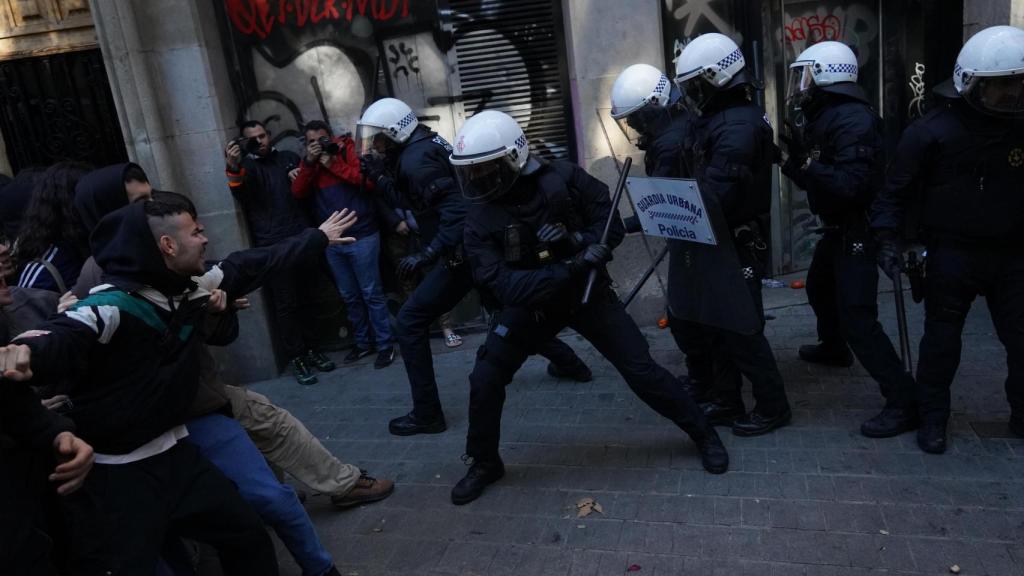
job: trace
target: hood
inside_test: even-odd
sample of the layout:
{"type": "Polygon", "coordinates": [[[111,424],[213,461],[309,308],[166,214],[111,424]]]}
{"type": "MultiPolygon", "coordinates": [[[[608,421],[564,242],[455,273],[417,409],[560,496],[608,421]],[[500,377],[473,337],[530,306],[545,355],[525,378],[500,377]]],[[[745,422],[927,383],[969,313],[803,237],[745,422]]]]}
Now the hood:
{"type": "Polygon", "coordinates": [[[91,234],[104,216],[128,204],[128,200],[124,182],[124,171],[134,163],[122,163],[108,166],[95,170],[81,178],[76,185],[75,194],[75,207],[87,232],[91,234]]]}
{"type": "Polygon", "coordinates": [[[91,234],[90,243],[96,262],[104,272],[103,281],[130,292],[136,291],[145,286],[152,287],[166,296],[178,295],[195,287],[191,279],[175,274],[167,268],[155,242],[145,214],[145,202],[137,202],[118,209],[104,216],[91,234]]]}
{"type": "Polygon", "coordinates": [[[0,231],[12,242],[19,233],[24,214],[30,200],[36,181],[42,174],[42,170],[23,170],[17,177],[5,185],[0,192],[0,231]]]}

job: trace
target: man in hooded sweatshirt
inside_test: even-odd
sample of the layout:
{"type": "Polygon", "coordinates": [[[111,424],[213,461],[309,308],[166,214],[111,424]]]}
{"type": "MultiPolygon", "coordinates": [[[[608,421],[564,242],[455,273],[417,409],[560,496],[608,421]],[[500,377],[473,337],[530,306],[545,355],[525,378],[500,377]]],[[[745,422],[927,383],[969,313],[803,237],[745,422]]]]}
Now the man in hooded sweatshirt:
{"type": "Polygon", "coordinates": [[[93,254],[106,282],[71,309],[0,348],[0,368],[6,380],[43,382],[74,374],[72,394],[76,402],[66,415],[76,424],[79,436],[95,448],[95,465],[80,491],[64,501],[72,532],[71,564],[79,574],[121,573],[138,574],[153,573],[166,535],[186,536],[214,546],[226,574],[278,574],[274,548],[258,516],[245,503],[229,480],[190,444],[179,441],[188,433],[182,424],[199,382],[198,354],[203,342],[225,345],[238,333],[232,314],[216,325],[207,324],[208,307],[215,307],[209,288],[194,283],[191,276],[204,274],[205,235],[192,216],[176,205],[146,200],[117,209],[99,222],[91,238],[93,254]]]}

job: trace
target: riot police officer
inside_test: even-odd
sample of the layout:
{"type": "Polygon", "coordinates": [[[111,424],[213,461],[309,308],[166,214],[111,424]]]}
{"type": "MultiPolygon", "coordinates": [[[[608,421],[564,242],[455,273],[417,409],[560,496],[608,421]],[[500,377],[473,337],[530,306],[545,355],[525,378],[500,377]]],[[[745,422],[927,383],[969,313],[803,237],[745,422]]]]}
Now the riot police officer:
{"type": "MultiPolygon", "coordinates": [[[[471,274],[463,259],[462,246],[464,221],[468,204],[458,191],[448,156],[452,149],[447,141],[420,123],[408,104],[393,98],[384,98],[371,105],[362,115],[357,128],[361,170],[365,178],[395,204],[409,206],[416,214],[427,243],[423,250],[403,258],[398,266],[400,275],[412,275],[433,266],[402,307],[397,318],[397,338],[409,380],[414,406],[412,412],[389,421],[389,432],[399,436],[444,432],[446,426],[435,377],[429,341],[429,326],[442,314],[452,309],[473,287],[471,274]]],[[[590,371],[567,344],[553,338],[540,345],[538,352],[550,360],[549,372],[582,381],[590,380],[590,371]]]]}
{"type": "Polygon", "coordinates": [[[958,55],[952,79],[935,89],[943,98],[933,109],[906,129],[900,140],[883,189],[871,207],[871,224],[880,240],[879,265],[890,278],[900,273],[902,262],[901,234],[911,212],[920,216],[921,233],[927,247],[924,333],[920,344],[917,374],[920,426],[917,437],[919,448],[930,453],[943,453],[947,445],[946,432],[950,409],[950,388],[959,364],[963,325],[974,297],[983,293],[999,338],[1006,350],[1008,371],[1005,388],[1011,410],[1010,429],[1024,437],[1024,228],[1024,194],[1020,193],[1024,172],[1024,31],[1010,26],[995,26],[981,31],[967,41],[958,55]]]}
{"type": "Polygon", "coordinates": [[[807,193],[810,209],[824,224],[807,276],[807,298],[816,315],[819,344],[800,346],[799,355],[804,361],[847,368],[853,361],[850,349],[878,384],[886,401],[883,411],[861,425],[865,437],[890,437],[917,427],[914,384],[877,318],[877,271],[874,246],[868,228],[867,212],[883,178],[883,153],[880,132],[880,120],[868,103],[863,89],[857,84],[858,66],[853,50],[838,41],[823,41],[804,50],[791,66],[790,88],[786,97],[793,117],[781,139],[786,147],[787,157],[782,164],[782,172],[807,193]]]}
{"type": "Polygon", "coordinates": [[[503,477],[504,469],[498,449],[505,388],[538,342],[549,338],[570,325],[615,366],[632,390],[652,408],[684,430],[697,444],[706,471],[723,474],[728,466],[728,455],[718,436],[676,378],[652,360],[646,340],[611,289],[605,267],[624,235],[622,223],[610,202],[607,187],[575,165],[564,162],[544,163],[530,154],[525,134],[512,117],[498,111],[484,111],[470,118],[458,133],[451,158],[464,193],[473,203],[465,227],[465,248],[477,283],[489,289],[501,303],[470,377],[470,411],[466,453],[473,462],[467,474],[452,490],[452,503],[463,504],[478,498],[486,486],[503,477]],[[588,303],[580,303],[589,272],[597,271],[597,279],[588,303]],[[607,243],[601,243],[602,230],[611,217],[607,243]]]}
{"type": "MultiPolygon", "coordinates": [[[[707,202],[717,203],[731,234],[719,241],[732,243],[739,260],[736,270],[728,272],[732,276],[741,275],[746,285],[741,294],[718,296],[731,299],[734,310],[746,309],[746,319],[717,318],[718,325],[708,327],[714,334],[715,355],[723,355],[722,369],[736,369],[751,381],[756,405],[749,413],[745,412],[738,384],[731,389],[715,390],[717,399],[705,405],[705,413],[713,422],[732,423],[733,434],[744,436],[760,435],[790,423],[791,414],[782,379],[769,343],[763,333],[764,317],[760,283],[766,246],[759,233],[758,218],[770,210],[772,163],[775,155],[771,128],[763,112],[753,101],[752,78],[746,73],[744,56],[735,42],[721,34],[712,33],[699,36],[686,45],[676,62],[676,80],[687,107],[695,116],[687,149],[687,160],[707,202]],[[736,329],[739,324],[753,328],[736,329]]],[[[708,285],[709,269],[725,260],[700,259],[700,252],[683,242],[674,242],[669,249],[678,251],[670,260],[669,283],[678,287],[669,303],[675,314],[680,315],[689,306],[706,301],[722,287],[708,285]]],[[[716,376],[719,381],[740,383],[741,379],[716,376]]]]}
{"type": "MultiPolygon", "coordinates": [[[[683,153],[691,120],[690,115],[680,104],[680,93],[668,77],[655,67],[647,64],[635,64],[623,70],[616,79],[611,90],[611,115],[629,141],[644,152],[644,169],[648,177],[681,178],[689,176],[683,161],[683,153]]],[[[703,399],[713,385],[713,363],[710,337],[701,325],[674,316],[670,307],[667,312],[671,333],[679,348],[686,356],[687,375],[684,379],[684,385],[696,399],[703,399]]],[[[674,287],[670,282],[668,289],[671,300],[674,287]]]]}

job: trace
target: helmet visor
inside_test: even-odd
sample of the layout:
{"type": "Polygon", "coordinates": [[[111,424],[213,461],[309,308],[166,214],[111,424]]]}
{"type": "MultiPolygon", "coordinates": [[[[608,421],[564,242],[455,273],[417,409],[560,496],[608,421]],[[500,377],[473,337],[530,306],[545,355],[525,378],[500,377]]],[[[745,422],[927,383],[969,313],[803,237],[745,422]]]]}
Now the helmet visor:
{"type": "Polygon", "coordinates": [[[714,95],[716,90],[702,75],[698,75],[679,83],[679,88],[682,94],[686,108],[695,114],[700,115],[702,111],[708,104],[714,95]]]}
{"type": "Polygon", "coordinates": [[[984,113],[995,116],[1013,118],[1019,118],[1024,117],[1024,75],[1012,75],[1014,76],[975,77],[971,83],[964,92],[963,96],[972,106],[984,113]]]}
{"type": "Polygon", "coordinates": [[[462,165],[453,165],[463,196],[472,202],[479,203],[490,201],[499,197],[509,190],[515,182],[519,173],[505,157],[474,164],[462,165]]]}
{"type": "Polygon", "coordinates": [[[361,157],[366,154],[375,151],[382,154],[386,153],[390,140],[385,134],[383,128],[368,125],[358,124],[357,128],[355,140],[357,155],[361,157]]]}
{"type": "Polygon", "coordinates": [[[813,79],[811,71],[810,64],[806,64],[790,68],[787,81],[786,100],[793,100],[797,98],[803,93],[807,91],[813,84],[813,79]]]}
{"type": "Polygon", "coordinates": [[[666,125],[671,119],[667,109],[661,106],[648,104],[644,106],[625,117],[616,119],[619,128],[631,143],[636,144],[645,136],[649,137],[656,133],[658,129],[666,125]]]}

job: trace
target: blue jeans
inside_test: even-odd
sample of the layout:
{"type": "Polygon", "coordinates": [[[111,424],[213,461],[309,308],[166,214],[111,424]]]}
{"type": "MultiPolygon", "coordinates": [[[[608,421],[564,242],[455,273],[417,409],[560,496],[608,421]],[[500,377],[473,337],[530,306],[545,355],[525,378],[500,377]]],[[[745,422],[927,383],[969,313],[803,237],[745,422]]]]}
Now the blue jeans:
{"type": "Polygon", "coordinates": [[[199,448],[202,455],[213,463],[226,476],[235,483],[243,499],[251,505],[266,524],[272,527],[301,568],[304,575],[321,576],[332,568],[333,560],[321,543],[309,517],[292,488],[278,481],[261,454],[238,422],[221,414],[210,414],[190,421],[186,425],[189,432],[186,440],[199,448]]]}
{"type": "Polygon", "coordinates": [[[386,302],[383,292],[379,269],[380,237],[379,232],[360,239],[355,244],[330,246],[325,254],[336,284],[346,305],[349,319],[355,332],[356,343],[359,348],[366,350],[372,349],[374,342],[378,350],[391,347],[393,341],[386,302]],[[372,324],[374,340],[371,343],[370,328],[372,324]]]}

